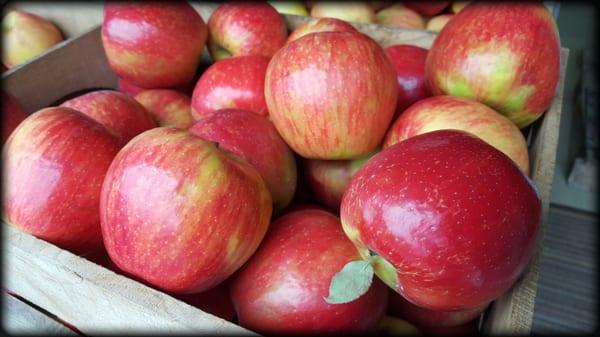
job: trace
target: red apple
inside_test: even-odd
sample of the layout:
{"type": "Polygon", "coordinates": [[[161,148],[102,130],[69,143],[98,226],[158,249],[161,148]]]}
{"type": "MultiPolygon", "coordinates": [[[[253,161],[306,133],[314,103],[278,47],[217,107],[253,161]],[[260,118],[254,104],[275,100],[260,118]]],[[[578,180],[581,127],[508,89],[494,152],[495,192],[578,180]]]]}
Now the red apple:
{"type": "Polygon", "coordinates": [[[376,14],[376,20],[378,24],[394,26],[403,28],[418,29],[425,29],[425,20],[420,14],[415,11],[400,4],[397,4],[390,7],[385,8],[376,14]]]}
{"type": "Polygon", "coordinates": [[[24,231],[58,246],[78,252],[100,249],[102,245],[99,210],[100,189],[107,170],[120,146],[119,140],[103,126],[90,118],[72,109],[61,107],[51,107],[33,113],[18,126],[8,139],[3,149],[3,182],[4,188],[3,219],[9,223],[24,231]]]}
{"type": "Polygon", "coordinates": [[[134,98],[152,115],[157,122],[159,126],[173,126],[185,129],[189,128],[192,124],[191,107],[191,99],[183,93],[169,89],[150,89],[137,94],[134,98]]]}
{"type": "Polygon", "coordinates": [[[120,77],[139,87],[148,88],[167,88],[185,84],[191,81],[195,74],[208,34],[207,27],[201,17],[188,2],[169,1],[167,2],[133,2],[125,3],[109,2],[104,5],[104,19],[102,25],[102,41],[107,58],[113,71],[120,77]]]}
{"type": "Polygon", "coordinates": [[[376,42],[364,34],[347,32],[323,32],[316,34],[311,34],[285,45],[272,59],[268,66],[265,83],[265,96],[270,117],[283,139],[291,146],[294,151],[306,158],[315,159],[350,159],[365,155],[373,150],[380,144],[393,116],[397,101],[398,87],[394,68],[384,51],[376,42]]]}
{"type": "Polygon", "coordinates": [[[318,18],[300,25],[290,34],[287,41],[288,43],[292,41],[296,40],[308,34],[322,32],[346,31],[347,32],[357,32],[357,30],[350,24],[342,20],[333,18],[318,18]]]}
{"type": "Polygon", "coordinates": [[[264,116],[268,115],[264,92],[266,70],[269,62],[269,58],[257,55],[227,58],[213,63],[201,76],[195,86],[192,97],[192,116],[195,120],[199,120],[211,112],[221,109],[234,108],[248,110],[264,116]]]}
{"type": "Polygon", "coordinates": [[[310,186],[317,200],[331,210],[338,211],[344,191],[353,174],[371,157],[378,152],[378,149],[365,156],[351,160],[305,160],[305,172],[310,186]]]}
{"type": "Polygon", "coordinates": [[[105,246],[111,258],[120,269],[144,280],[155,287],[170,292],[183,294],[201,292],[215,286],[233,274],[254,252],[266,233],[272,209],[271,197],[259,173],[243,160],[228,155],[214,145],[195,136],[188,131],[172,127],[161,127],[147,131],[130,141],[115,157],[104,180],[100,202],[102,234],[105,246]]]}
{"type": "Polygon", "coordinates": [[[454,14],[441,14],[430,18],[427,22],[426,27],[427,30],[438,32],[442,30],[442,28],[446,25],[449,20],[453,18],[454,14]]]}
{"type": "Polygon", "coordinates": [[[371,262],[378,277],[412,303],[430,310],[449,311],[471,309],[486,305],[507,291],[521,274],[533,254],[541,218],[541,201],[533,182],[505,155],[475,136],[459,130],[439,130],[412,137],[381,151],[356,172],[345,191],[341,205],[342,224],[347,235],[356,245],[364,259],[371,262]]]}
{"type": "Polygon", "coordinates": [[[414,10],[418,12],[419,14],[430,17],[440,13],[450,4],[450,1],[401,1],[405,6],[414,10]]]}
{"type": "Polygon", "coordinates": [[[4,144],[10,135],[17,127],[21,122],[27,118],[28,114],[17,100],[16,98],[4,91],[2,91],[2,144],[4,144]]]}
{"type": "Polygon", "coordinates": [[[236,314],[229,293],[229,283],[227,279],[225,281],[210,289],[197,294],[175,294],[175,297],[183,301],[188,304],[198,308],[205,312],[209,313],[228,321],[233,322],[236,314]]]}
{"type": "Polygon", "coordinates": [[[329,304],[324,299],[328,294],[329,284],[334,274],[350,261],[360,259],[356,249],[345,236],[337,217],[328,212],[314,209],[306,209],[286,214],[273,222],[263,242],[251,260],[236,274],[231,284],[231,296],[241,326],[263,334],[305,334],[358,333],[374,332],[385,313],[388,293],[387,287],[376,279],[365,294],[352,302],[343,304],[329,304]]]}
{"type": "Polygon", "coordinates": [[[320,18],[324,17],[335,18],[349,22],[370,23],[375,23],[375,12],[372,6],[368,3],[363,1],[341,2],[316,1],[311,8],[310,16],[320,18]]]}
{"type": "Polygon", "coordinates": [[[289,204],[295,192],[297,177],[296,164],[294,155],[287,145],[279,135],[276,129],[268,119],[246,110],[232,109],[216,110],[195,123],[190,129],[192,133],[208,141],[216,142],[220,148],[242,157],[256,168],[264,180],[272,196],[274,212],[278,212],[289,204]]]}
{"type": "Polygon", "coordinates": [[[426,86],[425,73],[425,63],[428,50],[420,47],[400,44],[401,45],[393,45],[389,46],[384,49],[395,68],[396,72],[399,90],[395,116],[399,115],[407,108],[414,103],[432,95],[426,86]]]}
{"type": "Polygon", "coordinates": [[[390,0],[376,0],[374,1],[368,1],[371,6],[375,12],[377,12],[385,8],[393,5],[394,1],[390,0]]]}
{"type": "Polygon", "coordinates": [[[440,311],[427,309],[416,305],[406,300],[398,293],[390,291],[389,304],[389,312],[394,316],[404,319],[422,329],[438,328],[459,326],[476,319],[486,309],[487,305],[482,306],[469,309],[452,311],[440,311]]]}
{"type": "Polygon", "coordinates": [[[432,131],[444,129],[455,129],[472,133],[508,156],[527,174],[529,174],[529,157],[526,139],[517,126],[507,118],[481,103],[472,100],[449,96],[435,96],[417,102],[402,113],[389,129],[383,144],[383,148],[387,148],[401,141],[414,136],[432,131]]]}
{"type": "MultiPolygon", "coordinates": [[[[130,96],[135,96],[141,92],[149,89],[137,86],[126,80],[118,77],[118,91],[122,92],[130,96]]],[[[193,80],[188,83],[171,88],[171,89],[182,93],[186,95],[190,96],[194,88],[196,81],[193,80]]],[[[165,89],[163,88],[152,88],[149,90],[156,89],[165,89]]]]}
{"type": "Polygon", "coordinates": [[[220,5],[212,14],[208,22],[209,32],[208,47],[211,56],[215,61],[234,56],[258,55],[270,58],[285,44],[287,37],[287,28],[282,16],[267,2],[257,3],[227,2],[220,5]]]}
{"type": "Polygon", "coordinates": [[[530,2],[480,2],[469,5],[453,17],[437,36],[429,52],[426,65],[426,76],[429,87],[435,95],[445,94],[473,99],[482,102],[508,117],[521,128],[530,124],[540,117],[551,104],[559,77],[560,47],[558,32],[554,19],[542,3],[530,2]]]}
{"type": "Polygon", "coordinates": [[[63,40],[62,35],[56,26],[51,22],[41,17],[27,12],[16,10],[9,10],[4,16],[2,20],[2,62],[8,68],[12,68],[29,60],[45,51],[63,40]]]}
{"type": "Polygon", "coordinates": [[[151,114],[147,112],[145,108],[133,98],[120,92],[112,90],[98,90],[71,99],[61,104],[61,106],[71,108],[81,112],[107,127],[108,130],[119,137],[123,143],[127,143],[130,139],[143,132],[157,126],[155,121],[151,114]]]}

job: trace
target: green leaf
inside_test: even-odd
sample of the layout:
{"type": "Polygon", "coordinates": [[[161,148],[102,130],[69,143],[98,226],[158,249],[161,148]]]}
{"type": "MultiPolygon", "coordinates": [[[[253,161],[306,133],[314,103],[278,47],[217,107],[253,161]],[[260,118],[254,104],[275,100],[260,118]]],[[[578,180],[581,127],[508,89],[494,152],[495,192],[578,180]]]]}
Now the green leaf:
{"type": "Polygon", "coordinates": [[[333,277],[330,284],[328,297],[324,298],[325,301],[330,304],[340,304],[350,302],[358,298],[368,291],[372,282],[374,270],[369,261],[359,260],[357,261],[351,261],[344,266],[341,271],[336,273],[333,277]]]}

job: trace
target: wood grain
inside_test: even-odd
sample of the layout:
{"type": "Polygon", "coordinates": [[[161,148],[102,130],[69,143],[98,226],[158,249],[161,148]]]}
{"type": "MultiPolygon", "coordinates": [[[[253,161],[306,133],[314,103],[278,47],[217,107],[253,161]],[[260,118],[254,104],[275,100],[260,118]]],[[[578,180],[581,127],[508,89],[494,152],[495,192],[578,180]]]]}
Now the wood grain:
{"type": "Polygon", "coordinates": [[[73,336],[77,335],[76,333],[60,323],[34,308],[28,304],[3,291],[2,292],[2,324],[4,331],[12,335],[34,334],[55,335],[64,335],[73,336]]]}

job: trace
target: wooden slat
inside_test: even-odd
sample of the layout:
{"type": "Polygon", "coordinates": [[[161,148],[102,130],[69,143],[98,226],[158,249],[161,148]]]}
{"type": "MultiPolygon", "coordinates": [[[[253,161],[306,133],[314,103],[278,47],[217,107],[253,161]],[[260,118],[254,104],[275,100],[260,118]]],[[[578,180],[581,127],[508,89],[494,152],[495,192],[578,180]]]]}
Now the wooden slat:
{"type": "Polygon", "coordinates": [[[77,335],[75,332],[27,304],[2,290],[2,320],[4,331],[12,335],[36,334],[53,335],[66,335],[73,336],[77,335]]]}

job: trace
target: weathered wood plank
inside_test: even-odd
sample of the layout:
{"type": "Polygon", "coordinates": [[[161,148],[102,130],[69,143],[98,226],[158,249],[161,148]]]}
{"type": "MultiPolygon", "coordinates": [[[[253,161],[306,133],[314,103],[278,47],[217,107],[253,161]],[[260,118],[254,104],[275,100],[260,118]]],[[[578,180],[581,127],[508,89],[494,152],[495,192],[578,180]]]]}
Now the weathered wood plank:
{"type": "Polygon", "coordinates": [[[33,307],[9,294],[5,291],[2,291],[2,324],[5,332],[16,335],[33,334],[56,335],[69,335],[73,336],[78,335],[74,331],[61,324],[45,314],[37,310],[33,307]]]}

